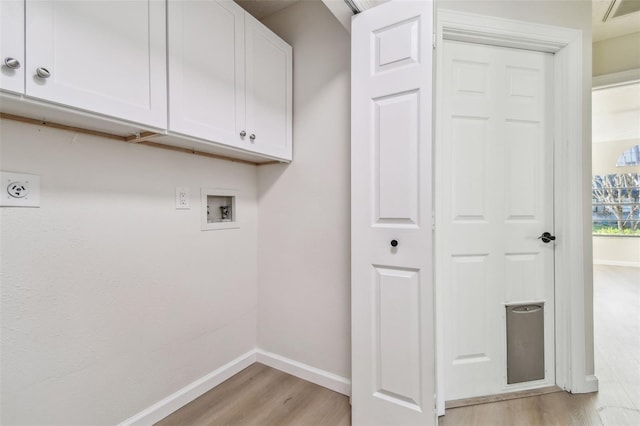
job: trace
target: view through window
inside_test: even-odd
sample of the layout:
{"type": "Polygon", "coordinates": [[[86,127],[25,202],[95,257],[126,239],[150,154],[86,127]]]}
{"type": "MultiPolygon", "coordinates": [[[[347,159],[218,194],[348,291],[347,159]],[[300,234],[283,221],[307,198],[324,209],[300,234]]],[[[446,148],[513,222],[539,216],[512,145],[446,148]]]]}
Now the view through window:
{"type": "Polygon", "coordinates": [[[640,173],[620,173],[605,175],[594,175],[592,182],[592,205],[593,233],[599,235],[640,235],[640,173]]]}

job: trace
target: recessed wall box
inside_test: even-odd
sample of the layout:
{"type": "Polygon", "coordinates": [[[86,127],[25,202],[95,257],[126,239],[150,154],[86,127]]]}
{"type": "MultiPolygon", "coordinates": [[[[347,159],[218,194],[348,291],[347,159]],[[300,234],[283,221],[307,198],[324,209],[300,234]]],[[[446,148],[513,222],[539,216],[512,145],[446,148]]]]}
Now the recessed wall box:
{"type": "Polygon", "coordinates": [[[202,208],[201,230],[208,230],[239,228],[237,205],[236,201],[238,192],[233,190],[223,189],[201,188],[201,195],[202,200],[201,204],[202,208]]]}

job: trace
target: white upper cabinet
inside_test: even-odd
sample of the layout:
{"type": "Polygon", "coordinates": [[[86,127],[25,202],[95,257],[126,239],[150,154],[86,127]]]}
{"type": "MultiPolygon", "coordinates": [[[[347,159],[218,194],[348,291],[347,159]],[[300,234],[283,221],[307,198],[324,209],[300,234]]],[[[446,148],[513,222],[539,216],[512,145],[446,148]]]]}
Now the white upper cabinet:
{"type": "Polygon", "coordinates": [[[253,17],[247,14],[245,18],[246,68],[246,130],[251,149],[257,152],[281,158],[292,159],[292,48],[253,17]]]}
{"type": "Polygon", "coordinates": [[[0,0],[0,112],[128,137],[146,132],[153,142],[216,155],[261,162],[275,160],[288,162],[292,159],[292,48],[231,0],[0,0]]]}
{"type": "Polygon", "coordinates": [[[200,0],[168,0],[169,94],[169,131],[240,147],[243,141],[238,134],[243,130],[245,109],[244,88],[244,10],[232,1],[200,0]]]}
{"type": "Polygon", "coordinates": [[[72,107],[161,128],[166,128],[166,15],[165,2],[161,0],[112,0],[70,1],[26,0],[26,34],[25,93],[29,96],[72,107]]]}
{"type": "Polygon", "coordinates": [[[291,160],[292,48],[231,0],[169,0],[168,13],[169,89],[169,131],[283,160],[291,160]]]}
{"type": "Polygon", "coordinates": [[[24,92],[24,0],[0,0],[0,88],[8,91],[20,93],[24,92]]]}

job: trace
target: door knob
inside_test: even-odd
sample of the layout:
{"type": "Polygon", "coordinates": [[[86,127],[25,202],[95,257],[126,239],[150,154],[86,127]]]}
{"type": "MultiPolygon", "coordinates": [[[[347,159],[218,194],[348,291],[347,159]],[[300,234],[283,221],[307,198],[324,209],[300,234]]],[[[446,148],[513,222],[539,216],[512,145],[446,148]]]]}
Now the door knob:
{"type": "Polygon", "coordinates": [[[14,69],[19,69],[21,65],[19,61],[19,60],[16,59],[11,57],[7,57],[6,59],[5,57],[4,63],[7,68],[14,69]]]}
{"type": "Polygon", "coordinates": [[[252,142],[255,141],[256,137],[256,135],[255,134],[251,134],[250,137],[249,137],[252,142]]]}
{"type": "Polygon", "coordinates": [[[395,240],[391,240],[390,245],[393,247],[397,247],[398,245],[398,241],[394,239],[395,240]]]}
{"type": "Polygon", "coordinates": [[[240,136],[243,137],[247,136],[246,135],[246,131],[244,130],[243,130],[240,132],[240,136]]]}
{"type": "Polygon", "coordinates": [[[548,242],[553,241],[557,238],[548,232],[544,232],[541,236],[538,237],[538,239],[543,239],[541,240],[545,243],[550,243],[548,242]]]}

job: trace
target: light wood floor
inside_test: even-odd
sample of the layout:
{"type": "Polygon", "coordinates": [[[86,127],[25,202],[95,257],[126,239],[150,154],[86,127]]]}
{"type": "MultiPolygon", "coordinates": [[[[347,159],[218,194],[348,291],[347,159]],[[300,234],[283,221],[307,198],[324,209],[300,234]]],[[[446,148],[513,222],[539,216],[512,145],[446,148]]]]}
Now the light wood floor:
{"type": "Polygon", "coordinates": [[[218,425],[237,426],[350,426],[350,407],[348,397],[258,363],[252,365],[158,423],[157,426],[173,426],[177,425],[192,426],[218,425]]]}
{"type": "MultiPolygon", "coordinates": [[[[457,408],[448,409],[445,416],[439,418],[439,424],[445,426],[484,426],[569,425],[640,426],[640,268],[596,266],[594,270],[595,355],[596,373],[599,379],[600,389],[598,393],[574,395],[563,392],[457,408]]],[[[199,426],[210,425],[247,426],[337,426],[350,425],[350,405],[347,397],[260,364],[254,364],[157,424],[161,426],[187,425],[199,426]]]]}

